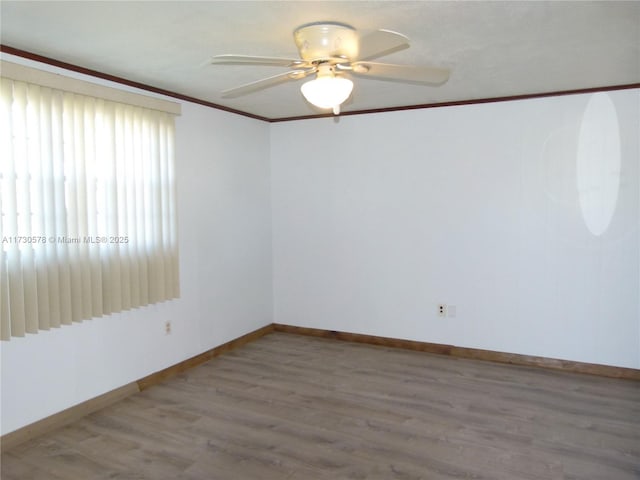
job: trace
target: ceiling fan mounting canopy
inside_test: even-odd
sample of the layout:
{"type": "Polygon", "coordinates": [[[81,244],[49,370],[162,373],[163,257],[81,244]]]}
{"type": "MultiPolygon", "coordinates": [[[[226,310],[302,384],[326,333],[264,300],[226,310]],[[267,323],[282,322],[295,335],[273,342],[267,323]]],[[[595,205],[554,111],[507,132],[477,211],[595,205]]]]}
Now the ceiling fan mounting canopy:
{"type": "Polygon", "coordinates": [[[355,29],[351,26],[346,24],[335,22],[316,22],[301,26],[294,31],[294,39],[301,57],[304,61],[311,62],[325,61],[334,58],[346,60],[354,59],[358,58],[359,50],[359,38],[355,29]]]}

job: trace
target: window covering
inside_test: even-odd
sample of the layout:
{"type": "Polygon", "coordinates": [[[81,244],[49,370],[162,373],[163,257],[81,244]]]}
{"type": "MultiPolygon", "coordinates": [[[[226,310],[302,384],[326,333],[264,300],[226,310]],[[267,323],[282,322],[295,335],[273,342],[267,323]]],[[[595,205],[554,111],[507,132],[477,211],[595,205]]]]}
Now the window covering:
{"type": "Polygon", "coordinates": [[[0,210],[2,214],[0,237],[0,336],[2,340],[178,297],[179,281],[174,152],[175,110],[143,107],[91,96],[5,77],[3,61],[0,102],[0,210]]]}

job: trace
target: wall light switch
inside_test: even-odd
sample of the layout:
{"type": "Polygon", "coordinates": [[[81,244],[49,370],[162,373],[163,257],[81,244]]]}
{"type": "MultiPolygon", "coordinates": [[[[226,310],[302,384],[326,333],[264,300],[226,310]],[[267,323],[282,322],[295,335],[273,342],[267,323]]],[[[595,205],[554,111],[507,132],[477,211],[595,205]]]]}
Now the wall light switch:
{"type": "Polygon", "coordinates": [[[448,305],[447,308],[447,313],[448,317],[456,317],[457,311],[456,305],[448,305]]]}

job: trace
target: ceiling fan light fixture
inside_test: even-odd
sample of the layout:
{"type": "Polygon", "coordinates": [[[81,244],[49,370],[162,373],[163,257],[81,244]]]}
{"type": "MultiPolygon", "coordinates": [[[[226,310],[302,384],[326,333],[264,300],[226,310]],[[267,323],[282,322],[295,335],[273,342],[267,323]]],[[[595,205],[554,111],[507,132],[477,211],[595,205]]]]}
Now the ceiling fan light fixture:
{"type": "Polygon", "coordinates": [[[294,39],[299,52],[299,59],[231,54],[217,55],[211,58],[210,63],[223,65],[276,66],[289,68],[289,71],[244,84],[221,92],[222,98],[234,98],[268,88],[290,80],[299,80],[317,74],[316,79],[304,83],[301,88],[301,93],[307,102],[321,109],[332,109],[335,115],[339,115],[341,106],[351,96],[354,85],[345,75],[366,76],[377,80],[392,81],[420,85],[437,86],[447,81],[450,71],[445,68],[414,65],[402,65],[374,62],[372,60],[409,47],[409,40],[405,35],[389,30],[378,30],[362,36],[351,26],[336,22],[314,22],[300,27],[294,31],[294,39]]]}
{"type": "Polygon", "coordinates": [[[350,79],[332,76],[319,76],[314,80],[308,81],[301,86],[301,92],[307,101],[319,108],[326,109],[334,109],[334,113],[339,113],[339,106],[350,97],[353,87],[353,83],[350,79]]]}

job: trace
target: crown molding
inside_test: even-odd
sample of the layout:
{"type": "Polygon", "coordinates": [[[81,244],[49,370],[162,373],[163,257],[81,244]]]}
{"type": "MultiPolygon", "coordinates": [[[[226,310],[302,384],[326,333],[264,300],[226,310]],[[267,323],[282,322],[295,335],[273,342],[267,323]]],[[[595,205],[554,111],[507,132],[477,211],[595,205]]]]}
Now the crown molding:
{"type": "MultiPolygon", "coordinates": [[[[172,91],[134,81],[121,77],[61,61],[6,45],[0,44],[0,52],[20,57],[109,81],[193,103],[266,122],[274,123],[323,118],[335,118],[332,113],[276,118],[270,118],[235,109],[172,91]]],[[[526,100],[549,97],[592,93],[640,88],[640,83],[583,88],[496,97],[441,102],[393,107],[357,110],[342,112],[339,116],[347,116],[382,113],[411,110],[492,103],[526,100]]]]}

